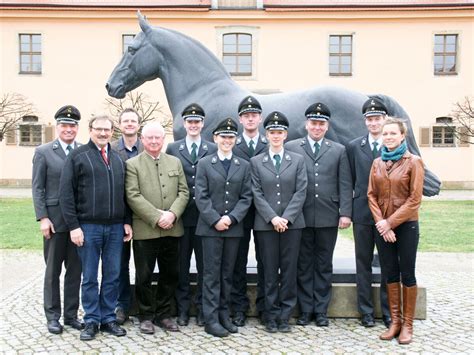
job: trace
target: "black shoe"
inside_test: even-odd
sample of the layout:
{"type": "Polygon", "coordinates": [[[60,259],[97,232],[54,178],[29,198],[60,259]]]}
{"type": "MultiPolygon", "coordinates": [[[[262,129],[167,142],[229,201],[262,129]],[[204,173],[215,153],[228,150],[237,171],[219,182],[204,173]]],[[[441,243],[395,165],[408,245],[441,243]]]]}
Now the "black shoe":
{"type": "Polygon", "coordinates": [[[382,318],[384,324],[386,328],[389,328],[392,322],[391,317],[387,315],[383,315],[382,318]]]}
{"type": "Polygon", "coordinates": [[[189,318],[188,314],[183,312],[184,313],[180,313],[177,318],[177,324],[180,326],[187,326],[189,323],[189,318]]]}
{"type": "Polygon", "coordinates": [[[365,314],[362,316],[361,323],[364,327],[370,328],[368,327],[373,327],[375,326],[375,322],[374,318],[372,314],[365,314]]]}
{"type": "Polygon", "coordinates": [[[122,325],[130,318],[123,308],[119,307],[117,307],[115,311],[116,316],[116,320],[117,324],[122,325]]]}
{"type": "Polygon", "coordinates": [[[119,326],[116,321],[112,321],[104,324],[101,324],[100,329],[102,331],[114,335],[118,337],[127,335],[126,334],[126,330],[119,326]]]}
{"type": "Polygon", "coordinates": [[[196,324],[201,327],[205,325],[204,314],[203,316],[202,310],[199,309],[197,312],[196,319],[196,324]]]}
{"type": "Polygon", "coordinates": [[[47,322],[47,328],[50,333],[55,334],[61,334],[63,331],[63,327],[59,322],[58,320],[51,320],[47,322]]]}
{"type": "Polygon", "coordinates": [[[229,333],[221,324],[217,323],[214,323],[210,324],[205,324],[205,332],[211,335],[218,337],[226,337],[230,334],[229,333]]]}
{"type": "Polygon", "coordinates": [[[227,318],[228,319],[221,320],[221,325],[230,333],[238,333],[238,328],[231,320],[227,318]]]}
{"type": "Polygon", "coordinates": [[[304,326],[309,325],[311,321],[312,315],[311,313],[307,313],[303,312],[303,314],[302,312],[296,322],[296,325],[304,326]]]}
{"type": "Polygon", "coordinates": [[[71,319],[66,319],[64,322],[65,325],[70,326],[75,329],[77,330],[81,330],[84,329],[85,323],[77,318],[73,318],[71,319]]]}
{"type": "Polygon", "coordinates": [[[265,312],[261,311],[259,311],[258,314],[258,318],[260,325],[264,325],[265,327],[266,323],[265,312]]]}
{"type": "Polygon", "coordinates": [[[317,313],[316,316],[316,322],[315,320],[316,325],[320,327],[324,327],[329,326],[329,322],[326,314],[324,313],[317,313]]]}
{"type": "Polygon", "coordinates": [[[278,330],[277,324],[275,320],[268,320],[266,323],[265,327],[265,331],[269,332],[270,333],[276,333],[278,330]]]}
{"type": "Polygon", "coordinates": [[[280,322],[278,326],[278,331],[285,333],[287,333],[291,332],[291,326],[290,328],[288,320],[280,320],[280,322]]]}
{"type": "Polygon", "coordinates": [[[246,321],[246,316],[244,312],[236,312],[233,318],[232,323],[236,326],[241,327],[245,325],[246,321]]]}
{"type": "Polygon", "coordinates": [[[86,323],[85,326],[85,328],[81,331],[80,336],[80,340],[86,341],[93,340],[98,332],[99,330],[98,325],[94,323],[86,323]]]}

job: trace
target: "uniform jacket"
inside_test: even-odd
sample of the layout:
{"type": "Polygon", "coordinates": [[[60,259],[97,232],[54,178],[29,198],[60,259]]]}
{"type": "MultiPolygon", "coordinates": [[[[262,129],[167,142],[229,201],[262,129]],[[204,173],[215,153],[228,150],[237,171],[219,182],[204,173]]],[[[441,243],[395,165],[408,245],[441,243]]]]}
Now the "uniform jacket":
{"type": "MultiPolygon", "coordinates": [[[[32,182],[32,192],[35,211],[37,221],[46,217],[50,219],[54,226],[56,232],[65,232],[69,231],[66,225],[59,206],[59,187],[61,172],[66,160],[66,155],[60,144],[59,139],[40,146],[36,148],[33,159],[32,182]]],[[[74,150],[80,145],[75,142],[74,150]]]]}
{"type": "Polygon", "coordinates": [[[98,148],[91,139],[87,144],[80,146],[69,154],[61,174],[59,199],[62,213],[69,230],[79,228],[81,223],[104,224],[131,223],[130,212],[126,204],[124,184],[125,180],[125,165],[117,153],[108,146],[108,156],[109,166],[105,163],[98,148]]]}
{"type": "MultiPolygon", "coordinates": [[[[237,138],[236,143],[233,149],[233,153],[237,156],[242,158],[249,162],[252,157],[249,154],[247,145],[245,140],[241,134],[237,138]]],[[[258,141],[255,147],[254,156],[256,156],[262,153],[268,149],[268,142],[265,136],[260,133],[258,141]]],[[[250,207],[244,220],[244,228],[251,229],[253,228],[255,217],[255,207],[253,202],[250,207]]]]}
{"type": "MultiPolygon", "coordinates": [[[[369,175],[373,160],[372,150],[368,139],[368,135],[353,139],[346,147],[351,173],[354,193],[353,198],[352,219],[354,223],[369,225],[374,225],[374,221],[368,205],[367,192],[368,187],[369,175]]],[[[380,148],[378,153],[380,156],[380,148]]]]}
{"type": "Polygon", "coordinates": [[[193,163],[187,147],[185,138],[169,144],[165,153],[175,156],[181,161],[189,190],[189,200],[186,208],[182,216],[184,227],[195,227],[197,224],[199,213],[195,201],[195,186],[197,163],[204,157],[217,151],[217,148],[215,144],[204,140],[201,137],[201,143],[197,153],[197,162],[193,163]]]}
{"type": "Polygon", "coordinates": [[[306,197],[307,179],[304,163],[304,159],[301,155],[285,150],[282,158],[279,174],[276,169],[268,152],[263,153],[251,159],[252,190],[254,198],[254,203],[256,210],[254,226],[254,230],[259,231],[263,231],[274,230],[270,220],[277,216],[287,219],[289,222],[289,229],[300,229],[305,227],[305,220],[302,212],[304,203],[306,197]]]}
{"type": "Polygon", "coordinates": [[[420,206],[422,198],[424,175],[424,167],[421,158],[406,151],[404,155],[401,159],[394,163],[390,170],[387,172],[387,164],[391,164],[391,162],[385,162],[378,158],[373,163],[370,173],[368,192],[369,207],[374,217],[375,223],[386,218],[392,229],[405,222],[418,220],[418,210],[420,206]]]}
{"type": "Polygon", "coordinates": [[[243,159],[235,156],[232,157],[228,173],[227,174],[217,154],[216,153],[202,159],[199,163],[197,171],[196,182],[196,204],[200,212],[196,232],[197,235],[205,236],[228,237],[242,237],[244,233],[243,228],[243,220],[251,204],[252,198],[250,172],[249,163],[243,159]],[[216,230],[214,226],[224,214],[236,220],[238,224],[232,224],[230,228],[226,231],[221,232],[216,230]]]}
{"type": "Polygon", "coordinates": [[[340,216],[351,217],[352,211],[352,183],[351,174],[346,152],[344,146],[340,144],[324,138],[318,155],[315,159],[312,149],[308,143],[307,138],[303,138],[289,142],[284,146],[287,150],[296,152],[304,157],[308,179],[308,185],[305,203],[303,210],[306,226],[315,228],[330,227],[334,227],[338,226],[340,216]]]}
{"type": "MultiPolygon", "coordinates": [[[[123,139],[118,139],[118,140],[111,142],[111,146],[119,155],[121,157],[123,161],[127,161],[129,159],[127,154],[126,149],[123,143],[123,139]]],[[[143,151],[144,147],[139,137],[137,140],[136,146],[139,154],[143,151]]]]}
{"type": "Polygon", "coordinates": [[[133,212],[133,219],[134,239],[139,240],[152,239],[164,236],[171,236],[178,237],[183,235],[184,231],[182,222],[180,218],[188,202],[189,194],[183,169],[180,161],[176,158],[165,153],[161,153],[158,160],[154,160],[149,154],[144,151],[137,156],[126,161],[126,194],[128,203],[133,212]],[[167,210],[172,212],[178,217],[172,229],[164,230],[156,225],[162,214],[161,210],[167,210]]]}

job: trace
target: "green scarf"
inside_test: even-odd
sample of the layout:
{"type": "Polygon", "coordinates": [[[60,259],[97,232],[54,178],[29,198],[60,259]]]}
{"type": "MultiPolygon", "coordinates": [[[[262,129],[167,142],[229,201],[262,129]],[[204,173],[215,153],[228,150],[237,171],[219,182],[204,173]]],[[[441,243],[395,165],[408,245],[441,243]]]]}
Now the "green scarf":
{"type": "Polygon", "coordinates": [[[407,149],[407,145],[405,139],[395,150],[391,151],[390,151],[384,146],[382,147],[381,154],[381,159],[384,161],[391,161],[395,162],[401,159],[402,157],[405,153],[407,149]]]}

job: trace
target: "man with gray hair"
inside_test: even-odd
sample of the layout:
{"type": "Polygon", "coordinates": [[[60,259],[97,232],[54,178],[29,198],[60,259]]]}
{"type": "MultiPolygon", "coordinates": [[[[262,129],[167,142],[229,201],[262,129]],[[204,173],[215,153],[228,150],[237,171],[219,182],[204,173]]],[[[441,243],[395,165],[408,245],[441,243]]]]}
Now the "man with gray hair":
{"type": "Polygon", "coordinates": [[[180,159],[162,152],[165,132],[161,124],[153,122],[145,125],[142,131],[142,141],[144,148],[143,153],[126,161],[126,189],[127,201],[133,212],[133,226],[135,233],[133,247],[136,275],[135,281],[140,331],[145,334],[154,334],[154,324],[168,331],[179,331],[178,327],[171,317],[171,300],[174,295],[178,281],[179,269],[179,239],[184,233],[183,223],[180,218],[187,205],[189,193],[185,176],[180,159]],[[157,291],[155,297],[152,288],[152,275],[157,261],[159,269],[159,279],[157,291]]]}

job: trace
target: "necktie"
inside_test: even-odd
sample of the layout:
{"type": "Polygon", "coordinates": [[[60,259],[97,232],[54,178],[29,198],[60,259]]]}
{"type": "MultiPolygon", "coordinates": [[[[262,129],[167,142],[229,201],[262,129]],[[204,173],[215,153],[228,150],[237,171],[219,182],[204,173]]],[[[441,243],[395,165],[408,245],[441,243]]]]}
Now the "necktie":
{"type": "Polygon", "coordinates": [[[249,156],[253,156],[255,151],[254,146],[254,141],[252,140],[251,139],[248,146],[249,152],[249,156]]]}
{"type": "Polygon", "coordinates": [[[66,148],[66,155],[69,155],[70,153],[73,149],[71,145],[68,145],[66,148]]]}
{"type": "Polygon", "coordinates": [[[273,158],[275,161],[275,167],[277,172],[279,172],[281,164],[281,158],[279,154],[275,154],[273,158]]]}
{"type": "Polygon", "coordinates": [[[374,141],[373,144],[372,154],[374,159],[377,157],[378,153],[378,151],[377,147],[378,143],[377,141],[374,141]]]}
{"type": "Polygon", "coordinates": [[[316,158],[318,155],[319,154],[320,146],[318,142],[315,142],[314,145],[314,157],[316,158]]]}
{"type": "Polygon", "coordinates": [[[195,163],[197,159],[197,147],[196,143],[192,143],[191,148],[192,146],[191,154],[191,158],[193,163],[195,163]]]}
{"type": "Polygon", "coordinates": [[[107,154],[104,146],[102,149],[101,147],[101,154],[103,159],[107,166],[108,165],[109,165],[107,154]]]}
{"type": "Polygon", "coordinates": [[[230,163],[231,163],[230,159],[225,159],[221,161],[224,168],[226,172],[227,175],[230,167],[230,163]]]}

